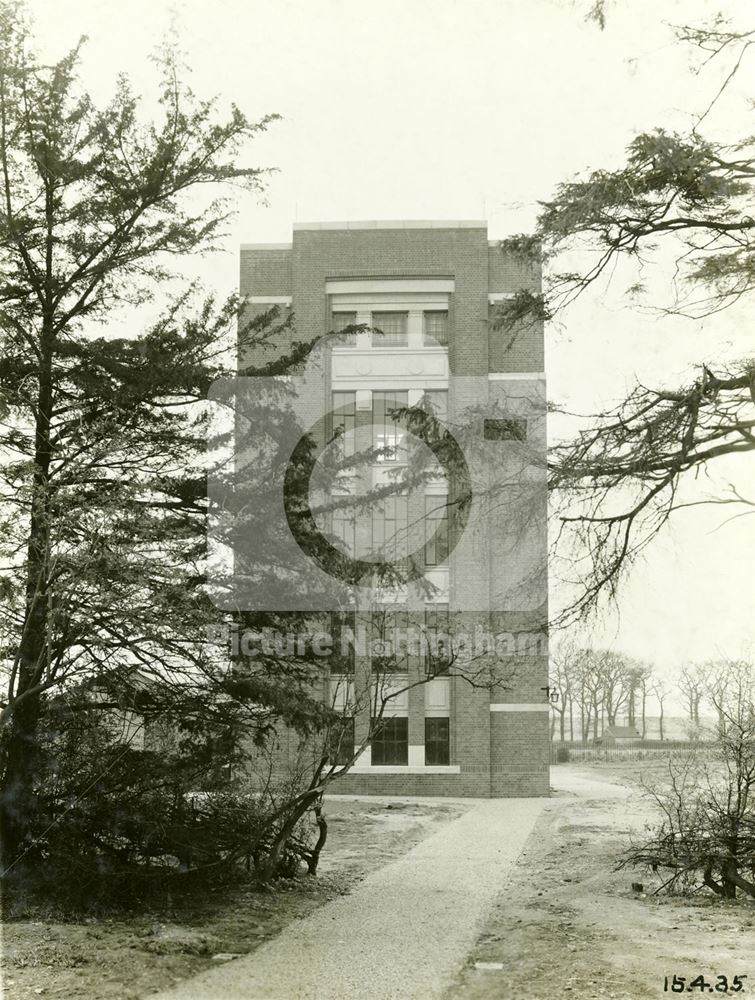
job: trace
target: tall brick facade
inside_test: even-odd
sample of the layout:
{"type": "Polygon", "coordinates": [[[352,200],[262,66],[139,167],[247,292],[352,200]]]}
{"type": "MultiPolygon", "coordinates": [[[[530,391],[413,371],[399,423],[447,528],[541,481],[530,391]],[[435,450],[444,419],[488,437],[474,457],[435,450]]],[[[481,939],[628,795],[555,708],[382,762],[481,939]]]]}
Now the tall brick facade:
{"type": "MultiPolygon", "coordinates": [[[[540,271],[504,254],[489,241],[485,222],[465,222],[325,223],[295,225],[291,245],[243,245],[241,251],[241,292],[252,311],[274,304],[293,309],[297,339],[306,340],[336,328],[338,319],[377,328],[376,313],[393,329],[392,339],[383,342],[375,332],[362,332],[349,343],[337,342],[321,355],[322,413],[329,412],[333,399],[353,401],[355,435],[372,417],[379,394],[397,394],[412,406],[423,393],[445,394],[448,419],[473,408],[479,415],[480,437],[497,464],[517,463],[506,434],[490,443],[484,413],[496,414],[498,428],[511,426],[536,460],[545,454],[543,329],[533,325],[514,332],[497,330],[491,321],[500,302],[520,289],[540,290],[540,271]]],[[[405,659],[408,691],[385,713],[396,720],[394,744],[379,751],[369,745],[349,773],[338,779],[337,791],[355,793],[468,796],[531,796],[548,794],[548,715],[545,490],[536,483],[526,504],[526,517],[501,506],[489,515],[489,528],[478,540],[468,539],[427,571],[437,591],[424,612],[449,615],[448,607],[463,606],[463,622],[500,638],[494,659],[503,679],[497,687],[470,684],[454,671],[413,687],[423,667],[417,657],[405,659]]],[[[370,727],[369,710],[357,710],[354,725],[357,743],[370,727]]],[[[293,734],[281,734],[282,753],[294,754],[293,734]]]]}

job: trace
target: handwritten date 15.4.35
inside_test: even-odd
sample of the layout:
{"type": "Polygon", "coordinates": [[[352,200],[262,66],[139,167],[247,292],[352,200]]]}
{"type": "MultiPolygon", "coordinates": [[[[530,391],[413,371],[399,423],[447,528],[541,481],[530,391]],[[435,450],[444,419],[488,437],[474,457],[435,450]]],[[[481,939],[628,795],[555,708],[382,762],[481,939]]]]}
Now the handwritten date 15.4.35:
{"type": "Polygon", "coordinates": [[[677,993],[698,991],[702,992],[737,993],[744,989],[743,981],[748,977],[743,974],[733,976],[730,981],[725,975],[719,975],[712,977],[710,982],[704,975],[699,975],[688,981],[686,977],[677,975],[664,977],[664,992],[672,992],[677,993]]]}

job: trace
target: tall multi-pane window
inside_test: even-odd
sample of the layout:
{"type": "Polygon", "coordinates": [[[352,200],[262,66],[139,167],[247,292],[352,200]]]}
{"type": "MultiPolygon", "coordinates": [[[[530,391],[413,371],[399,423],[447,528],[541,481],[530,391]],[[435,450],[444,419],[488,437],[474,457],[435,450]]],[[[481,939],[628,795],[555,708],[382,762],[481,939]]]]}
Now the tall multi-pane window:
{"type": "Polygon", "coordinates": [[[448,717],[431,717],[425,719],[425,764],[430,765],[448,765],[450,761],[450,726],[448,717]]]}
{"type": "Polygon", "coordinates": [[[410,618],[408,610],[404,607],[392,605],[385,605],[372,611],[371,618],[371,630],[370,635],[372,667],[374,673],[405,673],[408,667],[410,618]]]}
{"type": "Polygon", "coordinates": [[[373,732],[371,740],[372,751],[371,756],[371,765],[408,765],[408,719],[404,717],[372,719],[373,732]]]}
{"type": "Polygon", "coordinates": [[[391,311],[391,312],[374,312],[371,319],[373,330],[372,346],[381,347],[407,346],[408,340],[408,316],[406,312],[391,311]]]}
{"type": "Polygon", "coordinates": [[[448,416],[448,390],[425,390],[424,395],[428,408],[439,422],[446,423],[448,416]]]}
{"type": "Polygon", "coordinates": [[[408,504],[406,495],[385,496],[373,507],[372,526],[372,546],[375,557],[382,561],[395,563],[407,557],[408,516],[408,504]]]}
{"type": "Polygon", "coordinates": [[[449,610],[448,604],[436,603],[426,605],[424,613],[424,645],[423,652],[426,671],[434,675],[447,673],[450,664],[451,650],[449,610]]]}
{"type": "Polygon", "coordinates": [[[354,672],[355,658],[355,645],[357,625],[355,612],[332,612],[330,616],[330,629],[332,641],[332,650],[329,660],[331,674],[350,674],[354,672]]]}
{"type": "Polygon", "coordinates": [[[337,505],[339,497],[334,497],[331,513],[332,533],[343,553],[353,558],[356,552],[356,518],[353,504],[342,506],[337,505]]]}
{"type": "Polygon", "coordinates": [[[372,400],[373,447],[382,450],[377,458],[378,462],[384,463],[405,461],[405,432],[403,426],[391,416],[391,412],[408,407],[408,392],[399,390],[388,390],[386,391],[373,391],[372,400]]]}
{"type": "Polygon", "coordinates": [[[340,440],[340,453],[342,457],[351,456],[355,453],[356,398],[356,392],[332,392],[332,405],[331,422],[329,430],[330,436],[340,440]]]}
{"type": "Polygon", "coordinates": [[[425,495],[425,514],[424,519],[425,535],[424,558],[425,565],[429,567],[441,565],[447,561],[450,549],[450,523],[448,515],[448,495],[425,495]]]}
{"type": "MultiPolygon", "coordinates": [[[[332,315],[332,330],[337,333],[340,333],[349,327],[355,325],[357,320],[357,316],[355,312],[339,312],[332,315]]],[[[352,331],[339,337],[335,343],[339,346],[354,346],[356,343],[356,333],[352,331]]]]}
{"type": "Polygon", "coordinates": [[[448,346],[448,313],[445,311],[426,311],[424,314],[424,342],[425,346],[448,346]]]}

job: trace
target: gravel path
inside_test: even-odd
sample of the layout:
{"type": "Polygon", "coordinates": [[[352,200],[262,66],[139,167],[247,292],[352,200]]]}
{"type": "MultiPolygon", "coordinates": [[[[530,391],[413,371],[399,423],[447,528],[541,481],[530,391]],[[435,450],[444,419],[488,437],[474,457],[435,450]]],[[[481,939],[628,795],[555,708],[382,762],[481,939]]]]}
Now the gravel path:
{"type": "Polygon", "coordinates": [[[605,800],[612,799],[627,799],[632,795],[632,791],[618,779],[608,775],[597,776],[591,773],[586,774],[579,769],[579,765],[561,765],[550,767],[550,780],[551,788],[556,791],[574,795],[581,798],[605,800]]]}
{"type": "Polygon", "coordinates": [[[433,1000],[441,997],[474,944],[479,927],[498,892],[507,869],[513,865],[548,799],[500,799],[479,801],[471,809],[395,861],[368,876],[353,893],[325,905],[304,920],[292,923],[277,937],[253,953],[206,972],[163,993],[153,994],[151,1000],[433,1000]]]}

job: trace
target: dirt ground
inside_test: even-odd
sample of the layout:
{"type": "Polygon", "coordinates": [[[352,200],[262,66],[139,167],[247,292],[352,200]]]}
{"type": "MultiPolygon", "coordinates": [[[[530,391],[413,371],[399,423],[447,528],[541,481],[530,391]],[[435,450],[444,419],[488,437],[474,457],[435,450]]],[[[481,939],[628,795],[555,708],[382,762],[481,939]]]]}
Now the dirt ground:
{"type": "MultiPolygon", "coordinates": [[[[638,789],[637,765],[561,765],[552,771],[557,791],[546,807],[478,939],[446,1000],[553,1000],[554,996],[648,1000],[664,993],[664,976],[684,975],[688,983],[700,974],[712,985],[718,975],[745,976],[742,997],[755,992],[755,904],[745,901],[721,902],[704,892],[690,899],[652,895],[661,878],[644,873],[614,870],[617,857],[652,814],[638,789]],[[643,882],[644,892],[633,891],[632,882],[643,882]]],[[[405,852],[466,808],[458,802],[376,801],[335,798],[328,803],[329,841],[318,878],[286,883],[276,893],[240,888],[230,901],[227,894],[208,900],[197,912],[170,919],[161,913],[131,919],[68,924],[23,921],[7,924],[4,930],[4,996],[10,1000],[60,996],[72,1000],[134,1000],[214,965],[218,953],[249,953],[292,921],[305,917],[326,900],[347,892],[366,874],[405,852]]]]}
{"type": "MultiPolygon", "coordinates": [[[[448,1000],[490,1000],[510,997],[519,1000],[552,1000],[556,996],[644,1000],[664,994],[664,976],[685,976],[688,984],[701,973],[708,984],[715,984],[717,975],[746,976],[742,997],[755,992],[755,905],[748,901],[720,902],[706,891],[689,899],[652,895],[662,878],[638,872],[614,870],[616,859],[629,842],[630,831],[640,832],[651,812],[638,792],[636,765],[569,766],[578,796],[568,791],[557,792],[536,827],[453,989],[448,994],[448,1000]],[[611,798],[590,798],[587,786],[590,781],[609,782],[611,798]],[[644,884],[643,893],[632,891],[632,881],[644,884]]],[[[553,768],[553,783],[570,785],[553,768]]]]}
{"type": "Polygon", "coordinates": [[[86,923],[57,923],[38,921],[8,922],[3,929],[3,997],[7,1000],[34,1000],[38,997],[60,997],[71,1000],[135,1000],[195,974],[219,962],[215,955],[250,953],[292,921],[304,917],[339,893],[346,893],[364,875],[405,852],[466,808],[461,803],[427,804],[397,800],[390,803],[340,798],[327,801],[329,837],[317,878],[282,883],[278,892],[267,892],[241,887],[230,900],[226,893],[202,902],[193,912],[177,914],[147,914],[129,919],[96,920],[86,923]]]}

